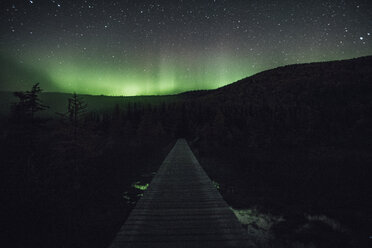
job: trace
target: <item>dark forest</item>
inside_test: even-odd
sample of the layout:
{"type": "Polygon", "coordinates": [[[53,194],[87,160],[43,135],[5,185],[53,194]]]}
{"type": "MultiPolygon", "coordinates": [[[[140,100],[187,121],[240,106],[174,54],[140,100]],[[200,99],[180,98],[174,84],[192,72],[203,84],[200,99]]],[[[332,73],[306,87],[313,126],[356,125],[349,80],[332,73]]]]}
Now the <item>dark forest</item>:
{"type": "Polygon", "coordinates": [[[100,110],[86,102],[89,96],[73,94],[68,96],[57,111],[49,106],[47,101],[42,101],[49,93],[42,92],[43,85],[36,84],[26,92],[14,92],[8,112],[1,115],[1,182],[6,246],[22,247],[107,247],[141,195],[140,187],[132,187],[135,182],[148,183],[177,138],[186,138],[196,156],[229,205],[236,209],[254,208],[262,213],[282,216],[284,220],[273,224],[270,228],[271,238],[259,247],[306,247],[367,247],[371,240],[371,218],[372,110],[372,57],[351,60],[286,66],[260,73],[227,86],[214,90],[188,92],[170,97],[153,97],[154,101],[139,97],[127,99],[100,110]]]}

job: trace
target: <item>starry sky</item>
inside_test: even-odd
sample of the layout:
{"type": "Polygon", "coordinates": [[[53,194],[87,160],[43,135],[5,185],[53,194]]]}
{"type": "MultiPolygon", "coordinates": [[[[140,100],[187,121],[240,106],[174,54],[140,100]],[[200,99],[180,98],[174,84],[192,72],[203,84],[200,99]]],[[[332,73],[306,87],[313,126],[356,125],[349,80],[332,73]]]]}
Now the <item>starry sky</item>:
{"type": "Polygon", "coordinates": [[[171,94],[189,90],[217,88],[267,69],[289,64],[344,59],[372,55],[372,1],[368,0],[291,1],[251,0],[155,0],[151,1],[131,0],[114,1],[108,0],[23,0],[14,1],[0,0],[0,90],[25,90],[38,81],[45,91],[71,92],[112,95],[150,95],[171,94]]]}

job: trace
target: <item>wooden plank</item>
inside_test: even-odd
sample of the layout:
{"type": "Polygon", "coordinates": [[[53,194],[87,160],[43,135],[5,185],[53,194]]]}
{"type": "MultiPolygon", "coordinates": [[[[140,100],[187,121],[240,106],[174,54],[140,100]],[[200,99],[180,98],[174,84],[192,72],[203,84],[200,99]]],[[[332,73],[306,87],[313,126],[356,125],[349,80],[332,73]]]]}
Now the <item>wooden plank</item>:
{"type": "Polygon", "coordinates": [[[243,228],[231,210],[200,165],[184,139],[179,139],[162,164],[144,195],[139,201],[109,248],[122,248],[131,247],[136,248],[149,247],[153,248],[160,247],[164,248],[171,247],[181,248],[186,247],[254,247],[248,239],[243,228]]]}

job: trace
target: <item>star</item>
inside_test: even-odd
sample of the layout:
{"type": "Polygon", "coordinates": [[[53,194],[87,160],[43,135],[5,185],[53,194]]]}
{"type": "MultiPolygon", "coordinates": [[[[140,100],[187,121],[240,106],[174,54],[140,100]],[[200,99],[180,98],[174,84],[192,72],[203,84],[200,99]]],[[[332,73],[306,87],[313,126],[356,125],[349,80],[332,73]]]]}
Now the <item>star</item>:
{"type": "Polygon", "coordinates": [[[21,1],[1,0],[7,3],[0,17],[3,24],[1,28],[3,49],[8,51],[10,57],[40,71],[59,82],[49,82],[46,88],[56,85],[65,85],[60,75],[76,75],[75,69],[84,72],[75,80],[85,84],[96,73],[107,79],[107,87],[97,82],[90,83],[93,91],[104,88],[116,89],[131,84],[134,77],[139,89],[145,89],[139,93],[147,94],[145,88],[159,90],[151,93],[162,94],[161,90],[164,83],[171,80],[175,92],[181,89],[211,89],[223,78],[224,82],[218,85],[227,84],[263,70],[293,63],[307,63],[322,60],[347,58],[371,55],[372,49],[370,43],[370,24],[365,16],[369,16],[372,10],[372,3],[364,3],[333,0],[324,1],[314,0],[311,5],[301,0],[292,5],[284,3],[280,5],[275,0],[259,1],[223,1],[219,0],[177,1],[96,1],[82,0],[68,1],[57,0],[43,1],[31,0],[21,1]],[[37,68],[32,64],[31,57],[42,59],[37,68]],[[138,74],[138,68],[148,68],[146,76],[138,74]],[[189,80],[183,80],[186,66],[189,70],[189,80]],[[124,85],[111,87],[116,80],[124,85]],[[23,43],[22,52],[15,52],[23,43]],[[64,60],[63,69],[57,62],[64,60]],[[50,75],[60,70],[65,70],[57,75],[50,75]],[[252,61],[255,61],[255,68],[251,68],[252,61]],[[56,50],[52,55],[50,49],[56,50]]]}

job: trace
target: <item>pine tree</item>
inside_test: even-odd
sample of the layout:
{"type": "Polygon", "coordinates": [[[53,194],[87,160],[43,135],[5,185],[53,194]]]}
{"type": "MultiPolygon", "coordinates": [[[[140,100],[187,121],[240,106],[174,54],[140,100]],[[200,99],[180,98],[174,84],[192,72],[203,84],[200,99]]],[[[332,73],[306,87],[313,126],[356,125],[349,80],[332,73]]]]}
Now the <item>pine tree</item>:
{"type": "Polygon", "coordinates": [[[45,121],[39,118],[37,118],[36,113],[46,110],[49,106],[44,105],[40,99],[39,100],[39,95],[43,90],[39,87],[39,83],[34,84],[30,91],[20,92],[13,92],[14,96],[18,98],[18,102],[14,103],[11,107],[11,121],[14,126],[15,136],[20,135],[22,139],[26,139],[31,150],[34,143],[35,136],[37,138],[37,133],[41,130],[45,121]]]}
{"type": "Polygon", "coordinates": [[[83,119],[87,112],[87,105],[84,101],[83,97],[78,95],[74,92],[72,96],[68,100],[67,112],[59,115],[61,115],[64,122],[68,121],[67,122],[73,136],[73,140],[76,144],[77,141],[79,129],[81,129],[83,119]]]}
{"type": "Polygon", "coordinates": [[[64,149],[68,152],[69,156],[72,156],[74,167],[78,175],[79,174],[78,155],[83,158],[85,146],[79,143],[84,142],[79,138],[82,136],[82,132],[84,127],[83,120],[87,112],[87,105],[84,101],[83,97],[74,93],[68,100],[67,112],[59,115],[62,116],[62,122],[65,124],[70,135],[65,144],[64,149]]]}
{"type": "Polygon", "coordinates": [[[32,87],[30,91],[20,92],[14,92],[14,96],[18,98],[18,102],[14,103],[11,107],[11,117],[10,121],[12,127],[10,131],[10,135],[14,148],[20,156],[26,160],[26,171],[25,171],[27,180],[29,180],[34,172],[32,161],[36,149],[35,140],[40,137],[40,132],[44,126],[45,120],[37,117],[36,113],[40,112],[48,108],[48,106],[44,105],[39,98],[39,94],[43,91],[36,82],[32,87]]]}
{"type": "Polygon", "coordinates": [[[32,86],[31,91],[21,92],[14,92],[14,96],[18,98],[20,100],[19,101],[13,104],[12,107],[12,112],[14,118],[15,116],[18,120],[22,121],[25,121],[33,127],[35,123],[35,114],[40,111],[42,111],[48,108],[48,106],[44,105],[39,98],[39,94],[43,91],[42,90],[39,86],[39,83],[36,83],[36,84],[32,86]]]}
{"type": "Polygon", "coordinates": [[[82,96],[78,96],[75,92],[72,97],[72,98],[69,99],[68,109],[70,121],[72,125],[73,129],[74,136],[74,140],[76,140],[77,136],[77,131],[80,126],[80,124],[84,115],[86,114],[87,105],[84,101],[82,96]]]}

